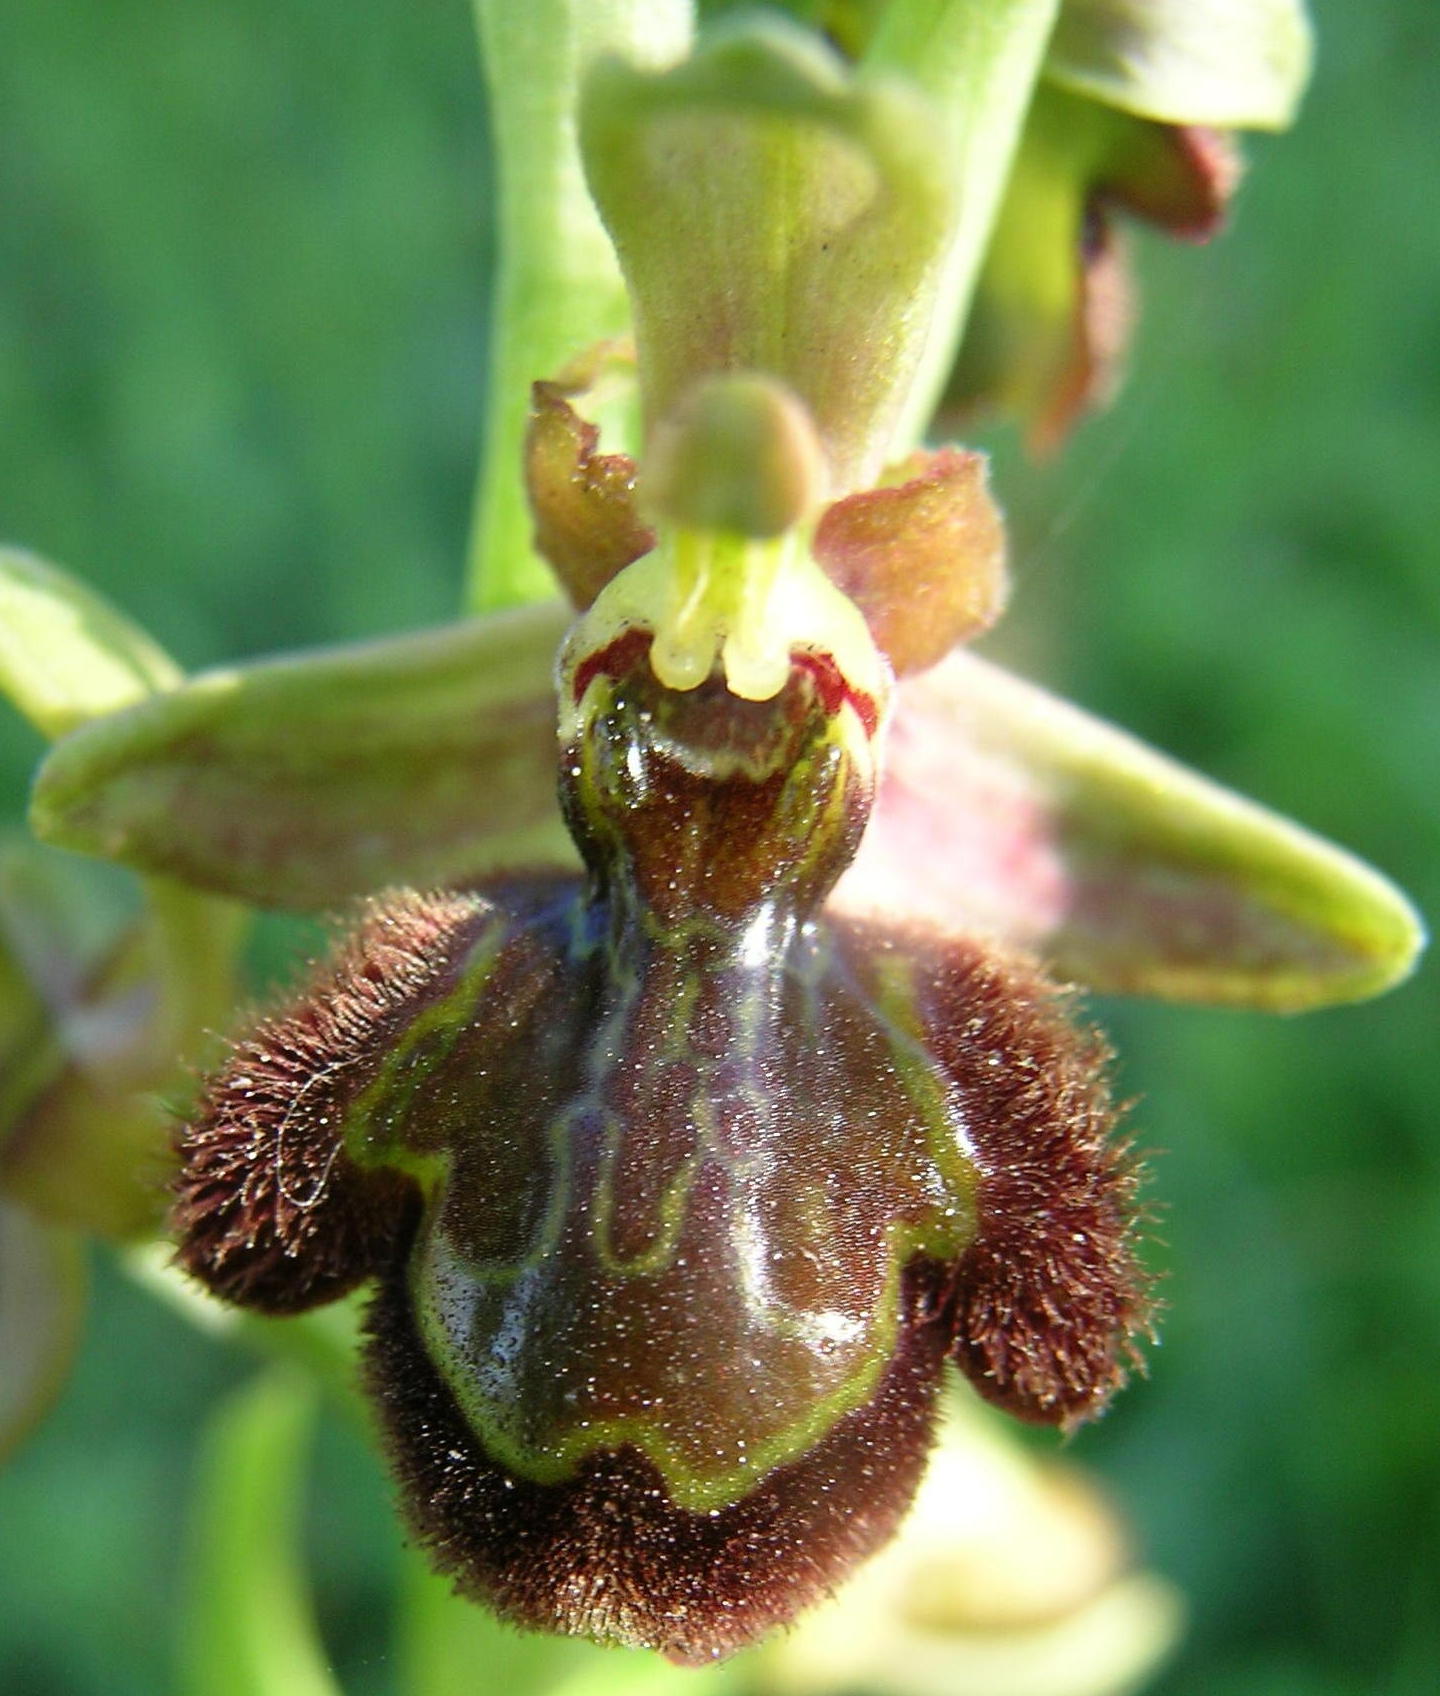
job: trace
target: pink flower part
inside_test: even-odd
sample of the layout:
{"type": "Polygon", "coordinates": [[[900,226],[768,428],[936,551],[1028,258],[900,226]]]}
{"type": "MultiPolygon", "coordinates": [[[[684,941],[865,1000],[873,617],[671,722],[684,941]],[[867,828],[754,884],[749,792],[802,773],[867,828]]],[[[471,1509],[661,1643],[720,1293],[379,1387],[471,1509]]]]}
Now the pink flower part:
{"type": "Polygon", "coordinates": [[[1072,898],[1063,857],[1054,835],[1052,808],[1016,761],[985,751],[977,737],[966,736],[967,704],[944,665],[899,686],[874,812],[856,860],[837,887],[832,903],[854,914],[902,913],[908,921],[945,930],[970,929],[995,934],[1021,946],[1036,947],[1062,923],[1072,898]]]}

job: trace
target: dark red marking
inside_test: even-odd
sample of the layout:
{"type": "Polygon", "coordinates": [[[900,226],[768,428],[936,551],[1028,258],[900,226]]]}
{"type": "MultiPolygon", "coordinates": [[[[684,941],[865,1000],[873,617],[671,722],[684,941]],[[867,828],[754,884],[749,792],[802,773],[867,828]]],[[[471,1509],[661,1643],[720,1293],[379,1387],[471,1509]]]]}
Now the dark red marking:
{"type": "MultiPolygon", "coordinates": [[[[875,699],[851,684],[831,654],[798,648],[791,650],[791,669],[808,674],[827,717],[835,717],[847,701],[856,712],[868,736],[873,737],[878,729],[880,714],[879,704],[875,699]]],[[[582,700],[589,685],[598,674],[620,678],[633,671],[648,653],[653,639],[651,632],[632,627],[580,661],[575,670],[572,692],[576,703],[582,700]]]]}
{"type": "Polygon", "coordinates": [[[806,672],[811,678],[826,715],[834,719],[844,703],[848,702],[856,712],[868,737],[874,737],[879,725],[879,705],[872,697],[856,689],[847,678],[831,654],[793,648],[791,655],[792,668],[806,672]]]}
{"type": "Polygon", "coordinates": [[[604,647],[585,657],[576,667],[573,686],[573,698],[577,703],[581,701],[591,681],[600,674],[618,678],[634,670],[648,652],[653,640],[651,632],[638,628],[632,628],[623,632],[604,647]]]}

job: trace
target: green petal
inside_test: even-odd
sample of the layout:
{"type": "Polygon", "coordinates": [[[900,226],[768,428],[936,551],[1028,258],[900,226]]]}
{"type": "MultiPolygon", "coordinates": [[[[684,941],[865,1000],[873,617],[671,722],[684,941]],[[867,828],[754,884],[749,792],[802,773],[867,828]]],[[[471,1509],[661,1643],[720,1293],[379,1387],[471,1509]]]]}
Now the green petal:
{"type": "Polygon", "coordinates": [[[0,688],[46,737],[56,738],[92,718],[107,714],[179,683],[182,674],[167,656],[137,627],[81,582],[30,554],[0,548],[0,688]]]}
{"type": "Polygon", "coordinates": [[[1302,0],[1065,0],[1046,61],[1046,75],[1058,83],[1139,115],[1169,122],[1234,128],[1281,129],[1290,124],[1310,73],[1312,35],[1302,0]]]}
{"type": "Polygon", "coordinates": [[[41,839],[263,905],[318,908],[397,881],[425,885],[462,880],[496,868],[573,862],[554,797],[555,709],[550,667],[568,614],[552,603],[427,633],[202,674],[172,692],[75,732],[52,750],[37,776],[30,821],[41,839]]]}
{"type": "Polygon", "coordinates": [[[65,1381],[79,1338],[85,1283],[83,1256],[75,1235],[46,1227],[12,1204],[0,1198],[0,1379],[0,1463],[4,1462],[51,1405],[65,1381]]]}
{"type": "Polygon", "coordinates": [[[853,76],[832,52],[783,19],[769,16],[721,31],[694,58],[666,74],[648,74],[612,59],[593,69],[581,100],[581,146],[593,194],[616,245],[634,308],[641,381],[650,426],[666,415],[700,377],[721,372],[752,371],[777,377],[799,396],[817,425],[840,493],[874,480],[923,349],[954,204],[953,178],[935,111],[901,79],[877,73],[853,76]]]}
{"type": "Polygon", "coordinates": [[[304,1460],[315,1412],[315,1394],[299,1375],[276,1369],[228,1398],[212,1422],[200,1459],[198,1489],[185,1573],[186,1603],[181,1621],[179,1688],[183,1696],[340,1696],[310,1610],[300,1544],[304,1460]]]}
{"type": "Polygon", "coordinates": [[[1407,977],[1425,940],[1421,921],[1401,891],[1353,856],[1179,765],[1115,728],[973,656],[961,653],[900,687],[879,801],[856,865],[838,887],[835,900],[847,909],[940,928],[983,930],[1038,951],[1061,975],[1103,990],[1291,1012],[1376,995],[1407,977]]]}

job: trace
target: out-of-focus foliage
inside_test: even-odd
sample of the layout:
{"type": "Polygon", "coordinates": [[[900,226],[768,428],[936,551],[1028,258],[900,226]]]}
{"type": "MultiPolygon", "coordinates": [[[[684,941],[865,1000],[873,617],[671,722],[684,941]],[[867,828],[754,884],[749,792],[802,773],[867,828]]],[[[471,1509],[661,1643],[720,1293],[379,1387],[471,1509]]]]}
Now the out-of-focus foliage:
{"type": "MultiPolygon", "coordinates": [[[[234,0],[189,9],[138,0],[10,8],[0,85],[0,533],[81,570],[187,666],[439,620],[457,604],[480,402],[487,230],[483,119],[467,10],[234,0]]],[[[1206,255],[1145,250],[1146,309],[1129,389],[1056,466],[1037,473],[1002,439],[994,483],[1011,514],[1017,582],[1006,653],[1093,708],[1363,853],[1440,914],[1440,495],[1439,220],[1434,213],[1433,114],[1440,104],[1440,27],[1430,0],[1366,8],[1319,0],[1317,78],[1295,133],[1254,150],[1232,233],[1206,255]]],[[[1160,1696],[1423,1696],[1440,1656],[1435,1594],[1440,1411],[1440,1137],[1435,1128],[1440,981],[1434,966],[1386,1001],[1282,1023],[1211,1012],[1107,1005],[1143,1144],[1160,1150],[1170,1311],[1149,1378],[1071,1452],[1105,1470],[1160,1569],[1190,1593],[1194,1628],[1160,1696]]],[[[0,1480],[0,1684],[35,1696],[152,1696],[170,1681],[183,1515],[205,1409],[243,1366],[102,1267],[88,1352],[56,1415],[0,1480]]],[[[312,1527],[319,1605],[347,1696],[393,1689],[383,1644],[397,1540],[372,1463],[351,1436],[326,1432],[312,1527]]],[[[17,820],[38,738],[0,719],[4,803],[17,820]]]]}

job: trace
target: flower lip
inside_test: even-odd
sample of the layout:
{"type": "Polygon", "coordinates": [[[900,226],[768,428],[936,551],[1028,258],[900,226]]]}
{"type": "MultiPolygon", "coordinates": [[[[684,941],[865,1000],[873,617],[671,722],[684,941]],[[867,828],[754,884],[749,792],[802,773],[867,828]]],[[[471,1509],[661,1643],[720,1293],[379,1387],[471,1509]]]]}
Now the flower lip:
{"type": "MultiPolygon", "coordinates": [[[[987,1395],[1024,1417],[1066,1424],[1095,1414],[1125,1373],[1128,1333],[1145,1320],[1144,1284],[1132,1256],[1131,1166],[1110,1141],[1111,1115],[1097,1048],[1034,971],[975,944],[946,944],[845,922],[779,930],[764,959],[724,947],[726,910],[668,920],[645,887],[639,913],[617,882],[497,882],[471,895],[396,895],[378,903],[335,965],[238,1045],[189,1133],[176,1219],[185,1267],[219,1293],[265,1312],[297,1311],[375,1276],[370,1372],[416,1532],[465,1587],[519,1623],[644,1642],[691,1663],[728,1652],[787,1618],[887,1538],[919,1474],[943,1352],[987,1395]]],[[[687,864],[660,842],[653,889],[713,875],[709,838],[687,864]]]]}

